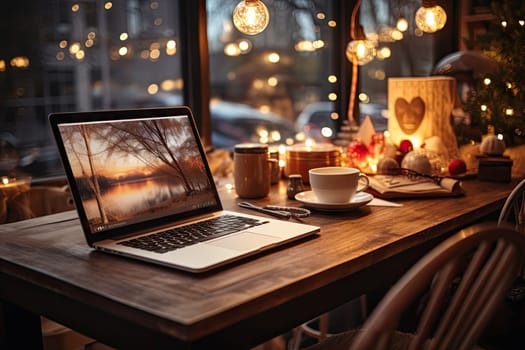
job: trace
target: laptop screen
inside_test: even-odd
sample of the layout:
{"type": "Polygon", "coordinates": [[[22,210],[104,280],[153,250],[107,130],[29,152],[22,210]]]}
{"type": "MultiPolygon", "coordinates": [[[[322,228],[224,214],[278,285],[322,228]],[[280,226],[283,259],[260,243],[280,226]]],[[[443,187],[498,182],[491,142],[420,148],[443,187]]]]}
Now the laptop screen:
{"type": "Polygon", "coordinates": [[[189,217],[193,215],[220,209],[220,203],[191,115],[184,114],[169,116],[127,117],[121,114],[119,119],[75,122],[74,118],[56,122],[56,130],[61,141],[63,160],[84,229],[94,236],[105,236],[109,232],[117,232],[124,227],[151,228],[151,222],[189,217]]]}

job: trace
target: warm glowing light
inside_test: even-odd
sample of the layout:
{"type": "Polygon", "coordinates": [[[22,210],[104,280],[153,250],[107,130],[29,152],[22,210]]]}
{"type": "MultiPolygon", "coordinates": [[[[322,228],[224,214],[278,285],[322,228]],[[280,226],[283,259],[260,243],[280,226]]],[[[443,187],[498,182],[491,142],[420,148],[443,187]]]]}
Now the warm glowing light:
{"type": "Polygon", "coordinates": [[[73,4],[71,8],[72,12],[78,12],[80,8],[79,4],[73,4]]]}
{"type": "Polygon", "coordinates": [[[525,24],[525,20],[519,20],[518,22],[520,26],[524,26],[525,24]]]}
{"type": "Polygon", "coordinates": [[[81,48],[80,43],[76,42],[72,44],[71,45],[69,48],[69,53],[73,55],[77,53],[80,49],[81,48]]]}
{"type": "Polygon", "coordinates": [[[248,40],[243,39],[238,42],[238,48],[240,49],[241,53],[246,53],[250,51],[252,47],[252,43],[248,40]]]}
{"type": "Polygon", "coordinates": [[[491,79],[489,78],[485,78],[483,81],[484,84],[486,85],[490,85],[491,83],[491,79]]]}
{"type": "Polygon", "coordinates": [[[372,61],[375,56],[376,52],[374,44],[371,41],[364,39],[350,41],[346,49],[346,56],[349,61],[355,64],[360,65],[364,65],[372,61]]]}
{"type": "Polygon", "coordinates": [[[504,28],[506,28],[508,24],[508,22],[504,20],[502,21],[501,22],[501,26],[504,28]]]}
{"type": "Polygon", "coordinates": [[[62,49],[67,47],[67,41],[65,40],[61,40],[59,43],[59,47],[62,48],[62,49]]]}
{"type": "Polygon", "coordinates": [[[157,60],[160,56],[160,50],[158,49],[154,49],[150,51],[150,55],[149,56],[151,60],[157,60]]]}
{"type": "Polygon", "coordinates": [[[323,127],[321,130],[321,135],[324,137],[329,138],[333,136],[333,130],[331,128],[327,127],[323,127]]]}
{"type": "Polygon", "coordinates": [[[267,57],[268,62],[273,63],[278,63],[280,60],[280,55],[278,53],[272,52],[274,53],[270,53],[267,57]]]}
{"type": "Polygon", "coordinates": [[[159,92],[159,86],[157,84],[153,83],[149,85],[147,89],[148,94],[153,95],[159,92]]]}
{"type": "Polygon", "coordinates": [[[75,58],[78,60],[83,60],[85,56],[85,54],[84,50],[79,50],[79,51],[75,53],[75,58]]]}
{"type": "Polygon", "coordinates": [[[444,27],[446,23],[447,17],[445,10],[440,6],[436,4],[436,1],[428,0],[423,0],[423,6],[419,8],[416,12],[415,18],[415,22],[417,27],[424,32],[428,33],[432,33],[440,30],[444,27]]]}
{"type": "Polygon", "coordinates": [[[316,144],[315,140],[309,138],[304,141],[306,142],[304,142],[306,147],[311,147],[315,145],[316,144]]]}
{"type": "Polygon", "coordinates": [[[93,46],[94,45],[94,41],[91,39],[87,39],[84,44],[87,48],[88,46],[88,48],[93,46]]]}
{"type": "Polygon", "coordinates": [[[337,112],[334,112],[330,113],[330,118],[333,120],[338,120],[339,118],[339,114],[337,112]]]}
{"type": "Polygon", "coordinates": [[[336,27],[337,25],[337,24],[335,20],[331,20],[327,22],[327,25],[332,28],[336,27]]]}
{"type": "Polygon", "coordinates": [[[0,71],[2,72],[6,71],[6,64],[5,60],[0,60],[0,71]]]}
{"type": "Polygon", "coordinates": [[[263,104],[265,105],[262,105],[258,107],[259,111],[261,111],[263,113],[269,113],[271,110],[269,105],[263,104]]]}
{"type": "Polygon", "coordinates": [[[300,132],[295,135],[296,140],[300,142],[305,140],[306,138],[306,134],[305,136],[304,132],[300,132]]]}
{"type": "Polygon", "coordinates": [[[275,130],[270,133],[270,138],[271,138],[273,142],[277,142],[281,140],[281,135],[279,131],[277,130],[275,130]]]}
{"type": "Polygon", "coordinates": [[[270,87],[275,87],[277,86],[279,81],[278,78],[274,77],[269,77],[271,78],[268,78],[267,82],[270,87]]]}
{"type": "Polygon", "coordinates": [[[333,75],[329,75],[327,80],[328,80],[329,83],[336,83],[338,79],[337,80],[337,76],[333,75]]]}
{"type": "Polygon", "coordinates": [[[324,20],[326,16],[324,13],[320,12],[316,14],[317,19],[322,20],[324,20]]]}
{"type": "Polygon", "coordinates": [[[160,85],[161,90],[166,91],[180,90],[182,87],[182,79],[172,80],[174,79],[169,79],[162,81],[160,85]]]}
{"type": "Polygon", "coordinates": [[[30,61],[28,57],[22,56],[16,56],[18,57],[13,57],[10,61],[10,63],[11,67],[20,68],[25,68],[29,67],[30,63],[30,61]]]}
{"type": "Polygon", "coordinates": [[[119,48],[118,52],[120,56],[125,56],[128,52],[128,48],[125,46],[123,46],[119,48]]]}
{"type": "Polygon", "coordinates": [[[268,25],[270,17],[269,14],[268,9],[262,1],[258,0],[241,0],[235,8],[233,12],[233,22],[235,27],[241,32],[248,35],[255,35],[260,33],[265,30],[268,25]]]}
{"type": "Polygon", "coordinates": [[[408,29],[408,21],[404,18],[399,18],[396,24],[396,27],[399,31],[404,32],[408,29]]]}
{"type": "Polygon", "coordinates": [[[352,35],[352,40],[348,44],[346,48],[346,55],[347,59],[355,65],[364,65],[372,61],[376,54],[376,50],[373,41],[367,39],[362,26],[358,26],[356,31],[352,35]]]}
{"type": "Polygon", "coordinates": [[[480,107],[481,111],[487,111],[488,107],[485,105],[481,105],[480,107]]]}
{"type": "Polygon", "coordinates": [[[128,37],[128,33],[124,32],[120,34],[119,38],[122,42],[123,41],[127,40],[129,36],[128,37]]]}
{"type": "Polygon", "coordinates": [[[414,148],[415,149],[416,149],[420,148],[421,144],[421,140],[419,138],[415,137],[411,137],[410,140],[414,148]]]}
{"type": "Polygon", "coordinates": [[[312,42],[307,40],[300,40],[294,45],[294,49],[299,52],[311,52],[315,51],[315,49],[312,42]]]}
{"type": "Polygon", "coordinates": [[[504,136],[503,138],[503,134],[497,134],[498,141],[499,140],[503,140],[504,136]]]}
{"type": "Polygon", "coordinates": [[[370,98],[367,94],[362,92],[363,93],[359,93],[358,98],[361,102],[365,103],[369,103],[370,102],[370,98]]]}
{"type": "Polygon", "coordinates": [[[337,95],[337,94],[333,92],[328,94],[328,99],[331,101],[336,101],[338,96],[337,95]]]}
{"type": "Polygon", "coordinates": [[[510,108],[506,108],[505,110],[505,114],[508,116],[510,116],[514,115],[514,109],[510,108]]]}
{"type": "Polygon", "coordinates": [[[239,56],[241,52],[238,46],[234,43],[228,43],[224,48],[224,53],[228,56],[239,56]]]}
{"type": "Polygon", "coordinates": [[[377,57],[380,59],[385,59],[390,57],[391,55],[391,49],[388,47],[383,47],[377,51],[377,57]]]}
{"type": "Polygon", "coordinates": [[[105,2],[104,7],[105,10],[109,10],[111,9],[113,5],[112,6],[112,2],[108,1],[109,2],[105,2]]]}
{"type": "Polygon", "coordinates": [[[397,30],[392,30],[390,34],[392,39],[396,41],[399,41],[403,39],[404,37],[403,33],[401,31],[397,30]]]}
{"type": "Polygon", "coordinates": [[[264,88],[264,82],[260,79],[255,79],[252,84],[252,86],[256,89],[260,89],[264,88]]]}
{"type": "Polygon", "coordinates": [[[324,47],[325,44],[323,40],[315,40],[312,44],[314,49],[316,49],[316,50],[321,48],[324,47]]]}
{"type": "Polygon", "coordinates": [[[1,183],[5,185],[9,184],[9,178],[6,176],[2,176],[1,181],[3,182],[1,183]]]}
{"type": "Polygon", "coordinates": [[[94,40],[96,36],[96,33],[94,32],[89,32],[87,36],[88,39],[94,40]]]}
{"type": "Polygon", "coordinates": [[[175,54],[177,50],[176,49],[176,41],[174,40],[168,40],[166,44],[166,54],[169,55],[173,55],[175,54]]]}
{"type": "Polygon", "coordinates": [[[228,183],[224,185],[226,189],[230,191],[234,189],[234,185],[230,183],[228,183]]]}

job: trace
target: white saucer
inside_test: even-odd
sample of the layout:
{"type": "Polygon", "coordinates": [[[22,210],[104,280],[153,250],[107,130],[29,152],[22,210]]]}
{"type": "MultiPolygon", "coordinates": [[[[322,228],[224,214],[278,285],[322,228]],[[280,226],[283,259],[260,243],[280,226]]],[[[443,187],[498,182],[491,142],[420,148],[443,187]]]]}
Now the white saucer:
{"type": "Polygon", "coordinates": [[[329,211],[345,211],[360,207],[370,202],[374,197],[370,194],[366,192],[360,192],[354,195],[350,201],[345,203],[328,203],[320,202],[316,196],[313,191],[304,191],[306,192],[301,192],[295,195],[295,199],[302,203],[306,206],[312,208],[320,210],[329,211]]]}

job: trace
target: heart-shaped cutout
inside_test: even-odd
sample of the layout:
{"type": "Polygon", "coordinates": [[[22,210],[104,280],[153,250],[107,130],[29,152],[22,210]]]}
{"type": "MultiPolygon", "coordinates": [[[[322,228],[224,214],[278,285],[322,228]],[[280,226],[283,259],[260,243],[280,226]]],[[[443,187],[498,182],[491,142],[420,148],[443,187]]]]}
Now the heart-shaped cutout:
{"type": "Polygon", "coordinates": [[[425,112],[425,103],[421,97],[414,97],[410,103],[404,98],[397,98],[395,102],[395,115],[397,119],[399,125],[402,131],[406,134],[412,134],[418,129],[422,122],[425,112]]]}

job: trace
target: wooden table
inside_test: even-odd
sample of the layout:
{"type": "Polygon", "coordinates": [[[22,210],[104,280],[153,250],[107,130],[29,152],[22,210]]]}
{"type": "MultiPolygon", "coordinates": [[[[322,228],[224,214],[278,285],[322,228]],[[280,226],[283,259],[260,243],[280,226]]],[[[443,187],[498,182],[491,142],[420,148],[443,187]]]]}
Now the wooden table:
{"type": "MultiPolygon", "coordinates": [[[[466,180],[463,184],[467,195],[453,198],[403,200],[400,208],[366,206],[353,211],[335,214],[315,212],[303,221],[322,227],[320,235],[257,256],[204,275],[195,275],[93,251],[86,244],[74,212],[67,212],[0,226],[0,295],[6,339],[20,336],[16,344],[39,345],[39,315],[43,315],[111,346],[122,348],[237,348],[251,347],[286,331],[363,293],[393,282],[419,257],[451,233],[499,211],[515,183],[495,183],[466,180]]],[[[286,199],[286,186],[284,182],[273,187],[270,197],[253,202],[300,206],[300,203],[286,199]]],[[[237,208],[235,194],[223,189],[221,193],[225,208],[237,208]]]]}

